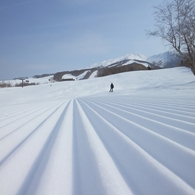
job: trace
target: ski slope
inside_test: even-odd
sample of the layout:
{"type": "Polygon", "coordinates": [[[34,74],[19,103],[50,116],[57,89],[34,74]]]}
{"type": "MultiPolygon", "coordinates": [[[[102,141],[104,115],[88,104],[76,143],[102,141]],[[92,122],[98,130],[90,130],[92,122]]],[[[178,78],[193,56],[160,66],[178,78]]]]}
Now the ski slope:
{"type": "Polygon", "coordinates": [[[129,195],[170,195],[175,194],[180,195],[195,194],[195,78],[188,68],[182,67],[162,70],[130,72],[110,76],[79,81],[72,81],[34,86],[19,88],[12,88],[0,89],[0,194],[5,195],[129,195]],[[109,86],[112,81],[115,85],[114,92],[109,94],[109,86]]]}

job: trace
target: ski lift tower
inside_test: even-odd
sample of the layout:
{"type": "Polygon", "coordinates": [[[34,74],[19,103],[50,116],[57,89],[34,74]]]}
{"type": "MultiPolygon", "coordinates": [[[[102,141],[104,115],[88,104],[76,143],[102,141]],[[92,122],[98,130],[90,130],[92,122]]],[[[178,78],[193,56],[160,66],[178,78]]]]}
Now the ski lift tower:
{"type": "Polygon", "coordinates": [[[22,89],[24,85],[24,80],[28,78],[26,77],[21,77],[18,79],[22,80],[22,89]]]}

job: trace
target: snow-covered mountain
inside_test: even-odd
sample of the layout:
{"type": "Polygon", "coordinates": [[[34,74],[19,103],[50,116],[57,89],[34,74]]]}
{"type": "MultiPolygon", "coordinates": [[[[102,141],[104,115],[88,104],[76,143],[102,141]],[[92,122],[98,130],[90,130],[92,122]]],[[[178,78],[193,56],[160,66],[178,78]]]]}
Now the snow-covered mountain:
{"type": "Polygon", "coordinates": [[[113,59],[111,59],[96,63],[92,65],[91,66],[81,70],[72,71],[68,71],[57,73],[54,75],[54,79],[58,81],[65,80],[79,80],[91,78],[96,77],[106,76],[109,75],[123,72],[139,70],[146,70],[164,68],[169,68],[178,66],[181,60],[175,52],[169,52],[171,51],[163,53],[156,55],[155,55],[148,57],[144,55],[138,53],[134,54],[128,54],[124,56],[113,59]]]}
{"type": "Polygon", "coordinates": [[[124,56],[114,59],[105,60],[105,61],[98,63],[93,64],[90,68],[101,67],[113,66],[117,64],[124,65],[128,63],[138,62],[142,61],[140,62],[144,62],[147,61],[147,57],[144,55],[136,53],[137,54],[128,54],[124,56]]]}
{"type": "Polygon", "coordinates": [[[154,67],[149,63],[147,61],[147,57],[141,54],[136,53],[138,54],[130,54],[120,57],[113,59],[106,60],[92,65],[91,66],[81,70],[59,72],[54,75],[54,80],[60,81],[63,80],[79,80],[97,77],[105,76],[118,73],[123,72],[138,70],[147,70],[149,66],[150,67],[154,67]]]}
{"type": "Polygon", "coordinates": [[[147,67],[149,66],[153,67],[155,66],[161,68],[167,68],[174,67],[178,66],[178,65],[180,61],[181,60],[177,54],[177,53],[170,51],[167,52],[154,55],[148,57],[142,54],[137,53],[135,54],[128,54],[124,56],[118,58],[106,60],[98,63],[93,64],[90,68],[101,67],[108,67],[118,65],[125,65],[135,63],[133,62],[139,63],[147,67]]]}
{"type": "MultiPolygon", "coordinates": [[[[53,82],[53,78],[56,81],[63,81],[80,80],[92,78],[106,76],[119,73],[124,72],[139,70],[144,70],[168,68],[174,67],[178,66],[181,60],[175,52],[169,52],[171,51],[163,53],[156,55],[155,55],[148,57],[144,55],[138,53],[134,54],[128,54],[124,56],[113,59],[111,59],[96,63],[84,69],[79,70],[67,71],[59,72],[52,75],[46,77],[43,75],[41,80],[36,78],[41,78],[41,76],[37,76],[32,79],[28,79],[29,83],[38,84],[53,82]]],[[[16,80],[13,82],[11,82],[11,86],[16,85],[20,85],[21,81],[22,80],[16,80]]],[[[6,84],[0,82],[0,86],[2,86],[6,84]]],[[[27,83],[25,82],[25,84],[29,84],[27,83]]]]}
{"type": "Polygon", "coordinates": [[[168,51],[168,52],[157,54],[159,55],[154,55],[147,58],[147,60],[148,62],[161,68],[169,68],[178,66],[179,62],[180,64],[181,59],[178,55],[178,54],[174,52],[168,51]]]}

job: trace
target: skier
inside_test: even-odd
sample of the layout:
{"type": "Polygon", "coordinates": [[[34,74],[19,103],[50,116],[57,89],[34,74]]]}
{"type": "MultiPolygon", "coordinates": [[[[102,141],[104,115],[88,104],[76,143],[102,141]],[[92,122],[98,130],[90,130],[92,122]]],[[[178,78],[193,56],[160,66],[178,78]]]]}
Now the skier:
{"type": "Polygon", "coordinates": [[[110,92],[113,92],[114,85],[115,84],[111,83],[110,88],[110,92]]]}

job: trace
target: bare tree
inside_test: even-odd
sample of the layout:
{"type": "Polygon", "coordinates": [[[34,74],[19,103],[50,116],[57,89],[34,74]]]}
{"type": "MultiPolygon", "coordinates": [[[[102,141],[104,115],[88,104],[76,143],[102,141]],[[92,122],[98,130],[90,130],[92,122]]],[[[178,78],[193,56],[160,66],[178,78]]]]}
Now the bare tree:
{"type": "Polygon", "coordinates": [[[155,14],[154,12],[155,20],[155,26],[156,30],[154,31],[149,31],[148,35],[153,36],[159,37],[166,41],[173,48],[177,51],[180,56],[182,56],[184,63],[184,65],[190,67],[193,73],[195,74],[195,0],[173,0],[170,2],[167,1],[157,7],[155,7],[155,14]]]}

